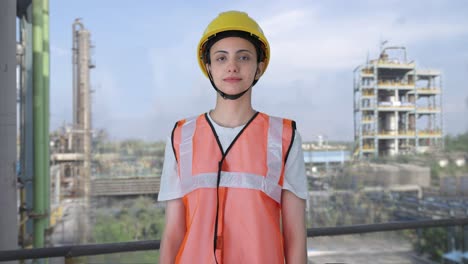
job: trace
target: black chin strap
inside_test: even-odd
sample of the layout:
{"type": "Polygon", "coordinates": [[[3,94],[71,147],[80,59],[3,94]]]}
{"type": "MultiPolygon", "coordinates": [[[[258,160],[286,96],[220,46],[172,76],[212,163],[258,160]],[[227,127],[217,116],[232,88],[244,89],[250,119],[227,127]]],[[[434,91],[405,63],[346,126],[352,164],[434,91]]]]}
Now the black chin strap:
{"type": "Polygon", "coordinates": [[[210,70],[208,68],[206,69],[209,77],[209,79],[213,87],[216,91],[223,99],[231,100],[235,100],[239,98],[245,94],[247,92],[255,85],[258,80],[254,79],[251,86],[249,88],[242,92],[237,94],[227,94],[223,92],[219,89],[216,86],[213,80],[210,70]]]}

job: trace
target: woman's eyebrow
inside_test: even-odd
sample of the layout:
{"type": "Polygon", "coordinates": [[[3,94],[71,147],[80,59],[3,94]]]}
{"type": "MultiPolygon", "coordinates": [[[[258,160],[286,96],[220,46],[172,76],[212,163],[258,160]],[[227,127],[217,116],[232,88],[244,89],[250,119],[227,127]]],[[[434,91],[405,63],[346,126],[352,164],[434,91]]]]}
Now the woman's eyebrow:
{"type": "Polygon", "coordinates": [[[224,50],[218,50],[214,52],[214,54],[219,53],[220,53],[228,54],[228,52],[224,50]]]}
{"type": "MultiPolygon", "coordinates": [[[[247,49],[242,49],[237,51],[236,52],[236,53],[247,52],[253,54],[253,52],[247,49]]],[[[214,52],[214,54],[219,53],[228,54],[230,53],[224,50],[218,50],[214,52]]]]}
{"type": "Polygon", "coordinates": [[[242,50],[239,50],[235,53],[247,52],[253,54],[253,52],[249,50],[245,49],[240,49],[242,50]]]}

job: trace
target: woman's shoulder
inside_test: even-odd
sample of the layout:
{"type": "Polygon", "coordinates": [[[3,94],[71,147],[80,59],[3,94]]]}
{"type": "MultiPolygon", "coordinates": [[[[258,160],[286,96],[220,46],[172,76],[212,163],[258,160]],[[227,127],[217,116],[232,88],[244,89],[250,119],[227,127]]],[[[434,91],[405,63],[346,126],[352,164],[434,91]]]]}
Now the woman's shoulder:
{"type": "Polygon", "coordinates": [[[175,127],[184,125],[197,120],[199,118],[204,118],[204,117],[206,114],[206,112],[196,115],[188,116],[184,118],[180,119],[175,122],[175,127]]]}
{"type": "Polygon", "coordinates": [[[294,120],[287,117],[272,115],[270,115],[266,113],[260,112],[259,114],[266,120],[270,119],[283,120],[283,123],[290,124],[293,129],[296,129],[296,122],[294,120]]]}
{"type": "Polygon", "coordinates": [[[293,121],[294,120],[286,116],[274,115],[263,112],[259,112],[259,114],[264,116],[268,118],[276,118],[280,119],[289,120],[293,121]]]}

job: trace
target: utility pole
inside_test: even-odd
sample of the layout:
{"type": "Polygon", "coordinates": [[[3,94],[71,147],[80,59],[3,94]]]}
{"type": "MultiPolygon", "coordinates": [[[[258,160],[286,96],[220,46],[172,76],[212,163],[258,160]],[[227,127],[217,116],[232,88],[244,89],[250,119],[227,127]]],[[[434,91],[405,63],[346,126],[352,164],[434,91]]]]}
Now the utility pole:
{"type": "Polygon", "coordinates": [[[18,228],[17,219],[18,215],[17,194],[16,161],[16,147],[17,139],[16,130],[17,126],[16,117],[16,106],[17,102],[16,87],[16,69],[17,65],[16,56],[16,0],[2,0],[0,3],[0,147],[0,206],[1,210],[0,223],[0,250],[8,250],[17,249],[18,245],[18,228]]]}

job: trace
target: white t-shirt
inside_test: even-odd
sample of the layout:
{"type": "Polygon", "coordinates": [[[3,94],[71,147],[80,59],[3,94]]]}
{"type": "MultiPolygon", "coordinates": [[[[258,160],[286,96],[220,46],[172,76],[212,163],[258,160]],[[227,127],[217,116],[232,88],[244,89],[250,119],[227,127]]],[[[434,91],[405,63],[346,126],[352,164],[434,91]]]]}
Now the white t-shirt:
{"type": "MultiPolygon", "coordinates": [[[[305,173],[304,156],[303,157],[301,138],[297,130],[294,139],[286,164],[284,177],[283,188],[292,192],[298,197],[302,199],[307,199],[308,195],[307,185],[307,181],[305,173]]],[[[166,143],[164,164],[161,178],[160,191],[158,195],[158,200],[163,201],[175,199],[184,197],[183,196],[180,179],[177,175],[177,165],[172,147],[171,137],[169,137],[166,143]]],[[[244,125],[234,128],[222,127],[213,121],[210,115],[208,116],[218,136],[224,152],[244,126],[244,125]]]]}

